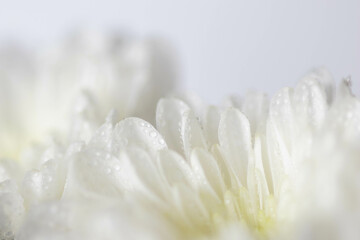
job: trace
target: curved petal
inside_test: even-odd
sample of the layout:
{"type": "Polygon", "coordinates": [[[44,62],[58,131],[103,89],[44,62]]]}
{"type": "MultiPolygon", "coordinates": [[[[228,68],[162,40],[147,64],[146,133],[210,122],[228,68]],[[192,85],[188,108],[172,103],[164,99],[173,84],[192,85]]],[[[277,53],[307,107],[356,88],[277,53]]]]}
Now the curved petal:
{"type": "MultiPolygon", "coordinates": [[[[349,140],[360,140],[360,101],[357,97],[352,94],[351,89],[351,83],[350,79],[344,79],[340,84],[338,93],[334,103],[330,111],[329,116],[327,119],[330,124],[325,126],[330,127],[335,125],[339,135],[340,134],[346,136],[349,140]]],[[[357,141],[350,141],[355,142],[357,141]]]]}
{"type": "Polygon", "coordinates": [[[155,159],[157,151],[162,149],[167,148],[167,146],[163,138],[156,129],[147,122],[141,119],[137,118],[128,118],[119,122],[115,127],[114,132],[114,136],[113,151],[116,152],[123,148],[128,147],[139,147],[149,152],[155,159]]]}
{"type": "Polygon", "coordinates": [[[269,119],[267,126],[267,131],[266,140],[269,159],[269,166],[272,178],[273,188],[274,193],[278,192],[282,178],[283,178],[285,173],[289,173],[291,169],[293,169],[294,164],[293,160],[290,156],[288,149],[285,144],[284,139],[279,132],[273,119],[269,119]]]}
{"type": "Polygon", "coordinates": [[[24,197],[25,203],[28,206],[35,204],[42,201],[49,200],[60,199],[62,195],[64,187],[65,181],[65,175],[63,167],[59,159],[50,159],[41,165],[40,170],[32,170],[28,172],[25,176],[23,180],[22,187],[22,192],[24,197]]]}
{"type": "Polygon", "coordinates": [[[326,115],[328,107],[324,86],[322,86],[316,78],[306,77],[299,82],[294,91],[293,100],[294,111],[296,115],[296,119],[305,127],[309,126],[313,127],[318,128],[322,125],[326,115]]]}
{"type": "Polygon", "coordinates": [[[220,199],[225,189],[225,185],[222,178],[220,170],[214,158],[210,153],[203,149],[199,148],[195,148],[192,152],[190,160],[191,161],[191,165],[194,171],[199,187],[207,190],[208,191],[215,191],[220,199]]]}
{"type": "Polygon", "coordinates": [[[331,74],[327,69],[323,67],[319,67],[312,70],[308,73],[306,75],[304,78],[316,80],[321,85],[324,90],[326,97],[327,103],[330,104],[332,103],[335,97],[335,82],[332,75],[331,74]]]}
{"type": "Polygon", "coordinates": [[[111,196],[121,196],[125,187],[120,177],[121,167],[121,163],[119,159],[108,152],[90,148],[84,150],[79,153],[75,154],[71,157],[64,193],[63,197],[66,198],[97,197],[101,198],[111,196]]]}
{"type": "Polygon", "coordinates": [[[220,119],[221,113],[220,109],[214,106],[209,106],[206,111],[205,120],[204,127],[205,125],[205,132],[210,145],[216,144],[219,142],[218,137],[218,130],[220,119]]]}
{"type": "Polygon", "coordinates": [[[183,155],[182,137],[181,132],[181,128],[183,124],[183,116],[186,112],[190,110],[190,109],[185,103],[180,100],[176,99],[172,99],[162,99],[158,102],[156,114],[156,124],[159,131],[164,137],[169,148],[174,150],[183,155]]]}
{"type": "Polygon", "coordinates": [[[195,116],[201,118],[204,116],[204,112],[205,106],[206,106],[201,98],[197,95],[192,93],[186,92],[176,96],[178,98],[188,105],[193,112],[195,116]]]}
{"type": "Polygon", "coordinates": [[[199,225],[201,226],[206,225],[209,218],[209,214],[207,210],[201,200],[198,192],[194,190],[183,185],[179,185],[174,188],[173,193],[176,203],[180,210],[188,219],[191,223],[190,227],[194,224],[193,228],[199,230],[199,225]]]}
{"type": "Polygon", "coordinates": [[[297,125],[295,123],[292,103],[292,99],[293,93],[292,89],[288,88],[283,88],[272,98],[270,102],[269,117],[268,122],[270,121],[274,125],[280,137],[286,145],[287,150],[291,153],[292,146],[294,142],[295,129],[297,125]]]}
{"type": "MultiPolygon", "coordinates": [[[[140,184],[144,185],[144,189],[148,194],[163,198],[165,197],[165,189],[166,185],[161,181],[160,174],[155,164],[153,159],[151,157],[147,152],[140,148],[128,148],[126,151],[126,155],[120,160],[125,160],[127,156],[128,165],[130,164],[140,184]]],[[[122,176],[128,174],[125,167],[122,172],[122,176]]]]}
{"type": "Polygon", "coordinates": [[[183,124],[181,127],[182,139],[184,153],[188,160],[190,157],[191,151],[196,147],[207,149],[208,147],[207,141],[206,141],[202,127],[199,122],[199,121],[194,115],[192,111],[188,111],[183,114],[182,120],[183,124]]]}
{"type": "Polygon", "coordinates": [[[177,184],[183,184],[187,186],[195,186],[196,182],[196,179],[192,170],[188,164],[183,158],[183,157],[174,151],[165,149],[160,151],[159,150],[158,159],[158,163],[162,174],[170,186],[173,186],[177,184]]]}
{"type": "Polygon", "coordinates": [[[88,149],[76,155],[73,160],[67,181],[65,194],[67,198],[82,197],[93,197],[97,198],[112,197],[121,197],[127,192],[133,192],[138,193],[153,199],[164,196],[164,189],[165,185],[161,182],[159,173],[156,168],[154,161],[146,151],[137,147],[128,147],[125,151],[121,150],[116,156],[107,152],[93,151],[92,149],[88,149]]]}
{"type": "Polygon", "coordinates": [[[269,103],[269,101],[266,94],[262,93],[254,92],[248,92],[245,97],[241,108],[242,111],[248,119],[250,123],[252,135],[254,138],[255,133],[259,131],[264,131],[266,123],[266,119],[268,115],[269,103]]]}
{"type": "Polygon", "coordinates": [[[214,144],[211,149],[211,153],[215,159],[219,168],[221,172],[222,178],[227,188],[231,188],[231,177],[230,175],[229,168],[223,156],[224,154],[220,151],[222,150],[219,144],[214,144]]]}
{"type": "Polygon", "coordinates": [[[246,186],[247,172],[249,158],[253,156],[252,149],[250,126],[248,119],[239,111],[233,108],[229,108],[222,114],[219,127],[219,139],[220,145],[224,150],[225,159],[227,160],[227,164],[236,178],[238,179],[243,186],[246,186]]]}

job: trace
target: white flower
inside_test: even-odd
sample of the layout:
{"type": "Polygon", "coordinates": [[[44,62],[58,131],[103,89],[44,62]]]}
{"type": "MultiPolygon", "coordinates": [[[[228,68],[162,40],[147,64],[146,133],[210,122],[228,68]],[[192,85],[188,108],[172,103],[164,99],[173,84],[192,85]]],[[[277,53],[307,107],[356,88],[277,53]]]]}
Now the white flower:
{"type": "MultiPolygon", "coordinates": [[[[0,186],[0,231],[5,239],[11,239],[15,235],[17,239],[218,239],[359,239],[360,233],[357,224],[360,219],[360,189],[359,185],[360,167],[360,101],[350,93],[349,81],[343,80],[336,93],[331,77],[325,70],[319,69],[305,76],[294,89],[286,88],[280,90],[269,102],[265,94],[249,93],[242,101],[231,98],[226,102],[229,107],[206,106],[190,97],[161,99],[158,103],[156,114],[156,128],[142,119],[131,117],[118,122],[113,112],[109,114],[106,121],[93,135],[89,141],[74,141],[64,149],[57,149],[56,153],[36,170],[27,172],[18,190],[13,180],[3,181],[0,186]]],[[[4,171],[11,172],[10,166],[4,171]]]]}
{"type": "Polygon", "coordinates": [[[128,116],[138,116],[152,122],[155,102],[172,88],[171,73],[163,54],[153,42],[139,42],[95,36],[75,38],[57,50],[26,58],[22,52],[18,57],[23,61],[6,62],[1,70],[0,135],[0,157],[17,159],[19,163],[3,159],[0,164],[0,239],[7,239],[151,239],[217,238],[226,239],[306,239],[311,238],[332,239],[358,239],[360,235],[357,225],[360,217],[359,161],[360,151],[360,103],[351,93],[348,80],[343,81],[335,94],[331,76],[324,70],[317,70],[307,75],[294,89],[284,88],[269,101],[264,94],[250,93],[242,100],[230,97],[226,103],[227,107],[206,106],[195,97],[187,95],[177,98],[165,98],[158,102],[156,114],[156,128],[142,119],[133,117],[120,120],[128,116]],[[30,152],[23,149],[30,148],[34,142],[44,143],[55,132],[57,142],[30,152]],[[98,128],[107,114],[106,123],[98,128]]]}
{"type": "Polygon", "coordinates": [[[96,129],[101,125],[110,110],[116,110],[116,120],[129,116],[137,116],[152,121],[157,100],[161,97],[170,92],[174,85],[174,75],[168,50],[154,40],[134,40],[125,37],[109,36],[93,33],[77,34],[63,44],[39,53],[32,54],[16,49],[5,49],[1,52],[0,87],[0,157],[19,159],[24,156],[25,150],[31,148],[34,143],[42,144],[50,137],[55,137],[57,141],[68,143],[68,140],[88,140],[96,129]]]}

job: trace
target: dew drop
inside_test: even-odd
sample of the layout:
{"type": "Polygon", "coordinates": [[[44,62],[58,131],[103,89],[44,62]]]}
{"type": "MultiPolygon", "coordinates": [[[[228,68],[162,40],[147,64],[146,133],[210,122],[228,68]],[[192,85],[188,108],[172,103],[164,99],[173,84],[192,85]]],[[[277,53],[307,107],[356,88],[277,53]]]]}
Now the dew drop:
{"type": "Polygon", "coordinates": [[[165,141],[161,138],[158,140],[159,144],[164,145],[165,143],[165,141]]]}
{"type": "Polygon", "coordinates": [[[154,131],[153,131],[151,132],[150,133],[150,137],[155,138],[157,135],[158,134],[154,131]]]}

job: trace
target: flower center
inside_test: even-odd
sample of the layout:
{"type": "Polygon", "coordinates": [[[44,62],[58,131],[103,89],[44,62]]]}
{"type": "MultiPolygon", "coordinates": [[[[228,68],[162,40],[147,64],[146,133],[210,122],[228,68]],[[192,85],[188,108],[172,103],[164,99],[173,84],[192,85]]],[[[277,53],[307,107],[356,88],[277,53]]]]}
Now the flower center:
{"type": "Polygon", "coordinates": [[[276,223],[276,202],[274,196],[270,194],[261,202],[254,200],[246,187],[241,187],[236,189],[227,190],[223,196],[224,200],[217,204],[211,201],[208,195],[202,195],[201,198],[203,206],[198,205],[194,206],[192,202],[186,203],[187,210],[184,217],[180,210],[176,213],[172,212],[168,214],[170,221],[174,221],[181,234],[184,238],[189,238],[209,236],[216,236],[217,234],[221,234],[221,230],[225,230],[233,225],[240,225],[245,226],[246,229],[260,239],[266,239],[270,232],[273,231],[276,223]]]}
{"type": "Polygon", "coordinates": [[[251,230],[256,232],[263,236],[273,227],[275,223],[276,213],[276,204],[273,195],[269,195],[262,201],[258,201],[252,197],[248,190],[244,187],[240,187],[237,191],[230,191],[228,190],[225,194],[225,201],[226,213],[229,219],[235,221],[239,221],[243,223],[251,230]]]}

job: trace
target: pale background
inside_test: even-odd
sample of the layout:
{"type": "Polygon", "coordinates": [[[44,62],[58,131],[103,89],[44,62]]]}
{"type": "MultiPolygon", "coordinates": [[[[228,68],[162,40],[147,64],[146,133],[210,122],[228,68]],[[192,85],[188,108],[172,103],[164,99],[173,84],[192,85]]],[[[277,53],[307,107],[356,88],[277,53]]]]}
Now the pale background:
{"type": "Polygon", "coordinates": [[[22,41],[31,46],[38,47],[56,40],[72,29],[82,27],[105,30],[118,29],[124,30],[139,36],[156,35],[169,40],[178,53],[181,73],[180,77],[184,82],[184,88],[197,93],[206,100],[214,103],[220,101],[225,94],[238,93],[242,94],[248,89],[256,89],[273,93],[282,86],[292,86],[308,70],[315,66],[326,66],[333,74],[336,79],[351,75],[354,82],[355,91],[359,93],[360,65],[360,0],[314,0],[304,1],[216,0],[180,0],[176,1],[164,0],[133,0],[129,1],[111,0],[92,1],[86,0],[76,1],[72,0],[52,1],[47,0],[5,1],[0,0],[0,41],[22,41]]]}

